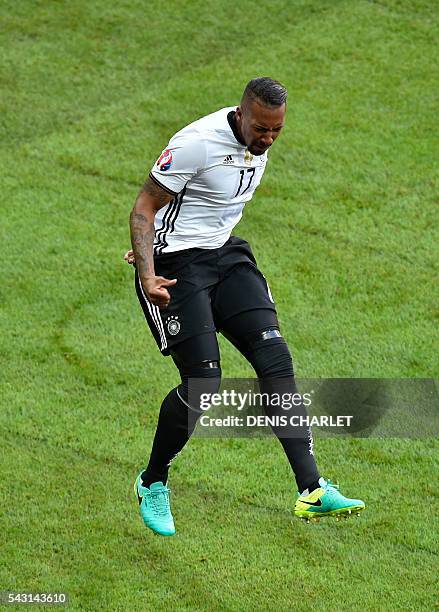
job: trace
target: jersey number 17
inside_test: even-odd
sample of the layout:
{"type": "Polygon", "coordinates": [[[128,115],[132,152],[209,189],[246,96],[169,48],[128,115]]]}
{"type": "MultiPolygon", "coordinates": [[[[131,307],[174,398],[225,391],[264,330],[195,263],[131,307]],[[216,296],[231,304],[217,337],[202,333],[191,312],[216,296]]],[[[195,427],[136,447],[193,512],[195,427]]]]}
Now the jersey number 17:
{"type": "Polygon", "coordinates": [[[245,171],[244,169],[240,171],[240,181],[238,189],[234,197],[236,197],[240,194],[240,192],[242,196],[250,187],[254,176],[256,168],[249,168],[245,171]],[[245,173],[245,172],[250,173],[251,173],[249,178],[248,183],[244,190],[241,192],[241,189],[243,185],[243,181],[245,173]]]}

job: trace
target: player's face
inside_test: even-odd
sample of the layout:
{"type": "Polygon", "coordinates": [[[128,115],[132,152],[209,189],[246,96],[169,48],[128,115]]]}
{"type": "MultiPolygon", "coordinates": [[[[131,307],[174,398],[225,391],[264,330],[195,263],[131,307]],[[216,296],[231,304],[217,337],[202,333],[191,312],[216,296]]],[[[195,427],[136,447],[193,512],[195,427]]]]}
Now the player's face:
{"type": "Polygon", "coordinates": [[[273,143],[284,126],[286,107],[285,103],[281,107],[272,108],[268,108],[261,105],[256,101],[252,101],[251,103],[237,109],[236,114],[236,122],[243,140],[247,146],[250,153],[257,156],[262,155],[273,143]]]}

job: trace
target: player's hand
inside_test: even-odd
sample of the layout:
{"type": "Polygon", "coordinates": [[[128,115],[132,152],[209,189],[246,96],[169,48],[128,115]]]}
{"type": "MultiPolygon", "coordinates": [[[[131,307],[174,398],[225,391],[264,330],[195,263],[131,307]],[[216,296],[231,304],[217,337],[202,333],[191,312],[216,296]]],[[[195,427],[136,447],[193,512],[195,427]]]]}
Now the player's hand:
{"type": "Polygon", "coordinates": [[[142,286],[149,301],[160,308],[166,308],[169,304],[171,298],[169,293],[166,288],[174,285],[177,283],[177,279],[167,279],[161,276],[154,276],[141,279],[142,286]]]}
{"type": "Polygon", "coordinates": [[[127,251],[124,256],[124,260],[130,265],[134,265],[135,263],[135,258],[133,250],[132,251],[131,249],[127,251]]]}

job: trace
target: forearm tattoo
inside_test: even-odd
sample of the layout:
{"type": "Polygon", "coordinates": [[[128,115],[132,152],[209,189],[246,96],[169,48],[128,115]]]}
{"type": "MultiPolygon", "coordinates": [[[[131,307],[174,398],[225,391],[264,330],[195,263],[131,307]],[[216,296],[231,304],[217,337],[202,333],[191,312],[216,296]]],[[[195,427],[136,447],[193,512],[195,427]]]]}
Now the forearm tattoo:
{"type": "MultiPolygon", "coordinates": [[[[134,253],[137,270],[140,277],[152,276],[155,275],[153,254],[153,247],[155,235],[154,219],[146,217],[143,213],[136,211],[136,205],[130,215],[131,242],[134,253]]],[[[158,208],[162,207],[170,200],[171,196],[157,185],[150,179],[148,179],[139,193],[137,199],[141,198],[143,193],[153,197],[155,201],[159,204],[158,208]]]]}
{"type": "Polygon", "coordinates": [[[147,219],[144,215],[133,210],[130,216],[131,239],[137,270],[140,277],[155,274],[152,254],[155,232],[154,223],[147,219]]]}

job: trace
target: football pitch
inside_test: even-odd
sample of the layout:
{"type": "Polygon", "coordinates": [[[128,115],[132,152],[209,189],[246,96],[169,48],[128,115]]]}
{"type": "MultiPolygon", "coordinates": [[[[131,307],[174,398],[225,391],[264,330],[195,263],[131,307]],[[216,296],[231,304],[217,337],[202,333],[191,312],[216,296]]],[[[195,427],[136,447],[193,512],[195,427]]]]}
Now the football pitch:
{"type": "MultiPolygon", "coordinates": [[[[170,484],[177,536],[162,539],[143,528],[132,489],[134,478],[147,460],[161,400],[180,381],[172,360],[162,358],[146,326],[134,292],[133,273],[122,258],[129,245],[128,216],[140,186],[170,136],[190,121],[238,101],[248,79],[266,75],[281,80],[289,90],[286,126],[271,151],[265,177],[234,233],[249,241],[276,300],[282,331],[291,348],[298,377],[438,378],[437,292],[438,252],[437,92],[433,84],[439,32],[437,8],[432,0],[273,0],[269,2],[210,0],[171,0],[167,2],[3,0],[1,5],[0,124],[2,282],[0,286],[0,431],[2,440],[0,592],[68,592],[71,610],[431,610],[436,603],[438,536],[437,438],[315,438],[315,450],[322,475],[340,483],[343,494],[364,499],[367,507],[360,519],[306,525],[292,518],[296,487],[280,445],[275,439],[192,439],[172,466],[170,484]]],[[[251,368],[231,346],[221,339],[222,369],[226,378],[253,376],[251,368]]]]}

